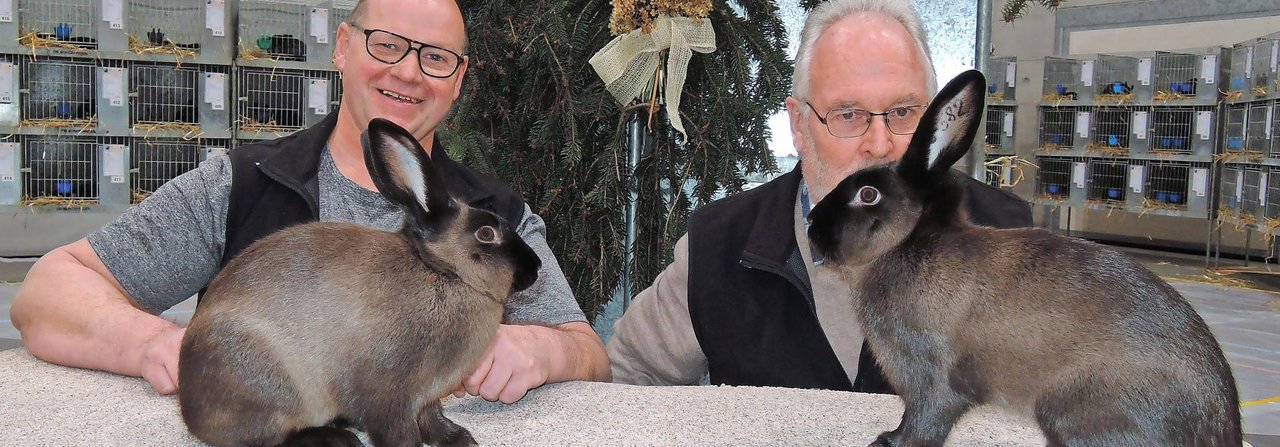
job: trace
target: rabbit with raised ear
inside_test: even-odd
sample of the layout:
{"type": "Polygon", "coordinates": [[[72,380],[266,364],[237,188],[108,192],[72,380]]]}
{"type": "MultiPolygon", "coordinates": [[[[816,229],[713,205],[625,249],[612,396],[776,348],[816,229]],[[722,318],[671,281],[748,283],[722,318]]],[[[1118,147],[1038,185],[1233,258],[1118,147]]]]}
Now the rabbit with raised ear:
{"type": "Polygon", "coordinates": [[[504,302],[515,292],[533,285],[541,262],[535,253],[498,215],[453,200],[422,146],[406,131],[387,120],[374,119],[361,139],[367,167],[380,193],[404,210],[404,223],[399,232],[386,232],[352,224],[320,222],[288,228],[254,243],[227,265],[207,288],[182,341],[179,364],[179,398],[183,419],[194,436],[217,446],[359,445],[359,440],[341,426],[364,429],[375,446],[473,445],[471,434],[442,415],[441,398],[452,391],[479,360],[501,324],[504,302]]]}
{"type": "Polygon", "coordinates": [[[971,147],[984,106],[982,74],[969,70],[946,86],[925,112],[906,153],[898,163],[864,170],[850,176],[811,210],[809,235],[814,249],[849,282],[859,323],[885,375],[904,401],[905,412],[898,428],[880,435],[873,445],[901,446],[942,445],[956,420],[973,406],[991,403],[1034,418],[1052,446],[1240,446],[1242,442],[1237,390],[1223,353],[1204,321],[1173,288],[1129,258],[1103,246],[1034,229],[1002,230],[971,225],[961,205],[965,199],[951,166],[971,147]]]}

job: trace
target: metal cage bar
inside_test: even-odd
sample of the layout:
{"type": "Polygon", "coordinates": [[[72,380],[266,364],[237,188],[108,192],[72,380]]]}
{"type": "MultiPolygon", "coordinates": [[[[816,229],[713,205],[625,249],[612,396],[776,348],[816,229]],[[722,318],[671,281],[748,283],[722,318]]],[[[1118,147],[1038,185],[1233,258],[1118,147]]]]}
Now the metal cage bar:
{"type": "Polygon", "coordinates": [[[1094,110],[1093,120],[1095,129],[1092,135],[1092,143],[1097,147],[1108,149],[1126,149],[1130,147],[1130,138],[1132,134],[1132,121],[1133,109],[1125,107],[1101,107],[1094,110]]]}
{"type": "Polygon", "coordinates": [[[1038,157],[1037,195],[1052,199],[1064,200],[1069,198],[1071,185],[1072,159],[1059,157],[1038,157]]]}
{"type": "Polygon", "coordinates": [[[36,121],[78,121],[87,120],[96,115],[97,101],[96,65],[91,61],[48,58],[24,58],[20,61],[21,69],[21,89],[22,93],[21,116],[23,120],[36,121]]]}
{"type": "Polygon", "coordinates": [[[1076,130],[1077,110],[1073,108],[1042,107],[1040,111],[1041,115],[1041,123],[1039,145],[1042,150],[1062,150],[1072,148],[1075,142],[1076,130]]]}
{"type": "Polygon", "coordinates": [[[180,123],[191,124],[199,124],[199,88],[202,77],[200,67],[192,65],[181,65],[134,63],[130,68],[131,93],[134,99],[131,103],[132,125],[147,124],[154,125],[180,123]]]}
{"type": "Polygon", "coordinates": [[[304,106],[303,98],[306,76],[304,72],[242,67],[239,83],[238,119],[240,128],[244,129],[270,131],[294,131],[304,127],[304,106]]]}
{"type": "Polygon", "coordinates": [[[1245,129],[1245,140],[1244,151],[1251,153],[1266,154],[1270,152],[1271,122],[1272,105],[1265,103],[1255,103],[1249,106],[1247,117],[1247,123],[1245,129]]]}
{"type": "Polygon", "coordinates": [[[269,1],[257,0],[240,0],[238,13],[240,48],[242,58],[246,54],[262,55],[278,60],[305,61],[308,24],[305,5],[297,2],[278,0],[269,1]]]}
{"type": "Polygon", "coordinates": [[[1146,199],[1157,202],[1165,206],[1183,207],[1187,205],[1188,194],[1190,190],[1190,164],[1186,162],[1162,161],[1150,161],[1146,167],[1146,179],[1144,183],[1144,194],[1146,199]]]}
{"type": "Polygon", "coordinates": [[[1227,152],[1247,152],[1245,137],[1245,130],[1248,108],[1246,104],[1240,104],[1238,105],[1231,105],[1227,108],[1225,128],[1225,148],[1227,152]]]}
{"type": "Polygon", "coordinates": [[[98,143],[94,138],[62,136],[42,136],[26,136],[22,138],[22,151],[23,201],[34,201],[44,199],[96,201],[99,197],[99,170],[98,143]]]}
{"type": "Polygon", "coordinates": [[[203,12],[204,2],[175,0],[128,0],[128,34],[139,42],[149,46],[171,45],[198,52],[201,40],[204,20],[203,12]]]}
{"type": "Polygon", "coordinates": [[[1089,163],[1089,175],[1087,199],[1091,201],[1101,202],[1113,205],[1122,205],[1126,199],[1127,180],[1129,165],[1126,161],[1118,160],[1093,159],[1089,163]]]}
{"type": "Polygon", "coordinates": [[[34,35],[39,38],[56,40],[61,43],[70,44],[87,49],[96,49],[98,45],[95,18],[97,14],[97,0],[18,0],[18,18],[21,36],[34,35]]]}
{"type": "Polygon", "coordinates": [[[1196,96],[1198,87],[1197,65],[1200,61],[1200,57],[1193,54],[1158,52],[1153,62],[1153,77],[1156,90],[1160,92],[1196,96]]]}

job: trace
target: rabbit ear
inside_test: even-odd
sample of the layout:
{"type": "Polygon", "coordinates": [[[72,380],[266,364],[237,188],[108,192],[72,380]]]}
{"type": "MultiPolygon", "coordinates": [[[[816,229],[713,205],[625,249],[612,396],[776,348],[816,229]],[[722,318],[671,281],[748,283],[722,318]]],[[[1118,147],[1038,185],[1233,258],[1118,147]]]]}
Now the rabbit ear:
{"type": "Polygon", "coordinates": [[[435,169],[432,161],[420,144],[410,133],[389,120],[375,117],[361,136],[361,143],[367,168],[375,185],[383,196],[403,209],[411,227],[432,230],[446,218],[455,215],[459,208],[452,199],[446,186],[435,169]]]}
{"type": "Polygon", "coordinates": [[[945,86],[933,100],[923,115],[907,150],[899,164],[899,173],[906,179],[921,184],[930,184],[930,178],[945,172],[968,151],[975,137],[985,103],[984,91],[985,79],[980,71],[970,70],[959,75],[945,86]]]}

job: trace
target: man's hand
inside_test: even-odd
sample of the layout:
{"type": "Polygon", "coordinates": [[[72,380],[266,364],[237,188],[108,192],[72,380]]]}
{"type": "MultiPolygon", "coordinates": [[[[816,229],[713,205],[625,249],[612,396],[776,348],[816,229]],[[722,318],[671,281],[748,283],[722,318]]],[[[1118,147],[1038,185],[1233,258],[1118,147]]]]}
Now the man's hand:
{"type": "Polygon", "coordinates": [[[180,327],[173,327],[162,330],[146,341],[139,354],[137,370],[146,381],[159,393],[167,395],[176,392],[178,387],[178,363],[181,344],[186,328],[180,327]]]}
{"type": "Polygon", "coordinates": [[[463,380],[462,385],[454,394],[459,397],[464,392],[480,396],[489,401],[499,400],[508,404],[513,403],[524,397],[528,390],[541,386],[547,381],[550,369],[549,362],[545,355],[538,355],[544,350],[551,348],[544,332],[555,330],[550,328],[535,326],[501,325],[492,343],[473,372],[463,380]]]}

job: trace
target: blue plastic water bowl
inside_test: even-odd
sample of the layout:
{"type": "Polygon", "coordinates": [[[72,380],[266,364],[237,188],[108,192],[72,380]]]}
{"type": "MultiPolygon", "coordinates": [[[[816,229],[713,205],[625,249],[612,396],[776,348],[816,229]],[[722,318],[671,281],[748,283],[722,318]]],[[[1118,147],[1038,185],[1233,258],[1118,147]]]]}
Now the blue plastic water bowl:
{"type": "Polygon", "coordinates": [[[1163,148],[1167,148],[1171,147],[1172,143],[1172,139],[1168,137],[1161,137],[1159,141],[1159,145],[1163,148]]]}
{"type": "Polygon", "coordinates": [[[1195,82],[1188,81],[1190,82],[1184,82],[1180,84],[1182,88],[1180,93],[1187,94],[1195,94],[1195,82]]]}
{"type": "Polygon", "coordinates": [[[1060,185],[1051,183],[1046,186],[1046,191],[1050,194],[1058,194],[1060,190],[1060,185]]]}
{"type": "Polygon", "coordinates": [[[1241,77],[1233,77],[1231,81],[1231,90],[1243,90],[1245,87],[1245,79],[1241,77]]]}
{"type": "Polygon", "coordinates": [[[1107,144],[1110,146],[1120,146],[1120,139],[1118,135],[1107,135],[1107,144]]]}
{"type": "Polygon", "coordinates": [[[1183,148],[1185,145],[1185,140],[1187,139],[1180,137],[1176,137],[1172,139],[1172,147],[1175,148],[1183,148]]]}
{"type": "Polygon", "coordinates": [[[1067,91],[1067,87],[1063,84],[1056,84],[1055,89],[1058,95],[1064,95],[1067,91]]]}
{"type": "Polygon", "coordinates": [[[1110,86],[1110,92],[1113,94],[1124,94],[1124,83],[1116,81],[1118,82],[1113,82],[1110,86]]]}
{"type": "Polygon", "coordinates": [[[73,27],[66,23],[59,23],[55,26],[54,31],[55,37],[61,40],[68,40],[71,36],[73,27]]]}
{"type": "Polygon", "coordinates": [[[987,92],[988,94],[992,94],[996,93],[997,89],[997,84],[993,83],[992,84],[988,84],[987,88],[987,92]]]}
{"type": "Polygon", "coordinates": [[[55,107],[56,114],[59,116],[66,117],[71,115],[71,103],[67,102],[58,102],[55,107]]]}
{"type": "Polygon", "coordinates": [[[1061,135],[1052,135],[1051,138],[1051,142],[1054,144],[1059,145],[1063,144],[1065,137],[1061,135]]]}
{"type": "Polygon", "coordinates": [[[1168,202],[1171,203],[1178,204],[1182,203],[1182,196],[1178,193],[1169,193],[1168,196],[1168,202]]]}
{"type": "Polygon", "coordinates": [[[58,194],[63,195],[71,194],[73,189],[72,181],[63,179],[56,180],[56,189],[58,194]]]}
{"type": "Polygon", "coordinates": [[[1167,202],[1168,200],[1168,193],[1163,191],[1157,191],[1156,194],[1156,199],[1159,201],[1163,202],[1167,202]]]}
{"type": "Polygon", "coordinates": [[[1118,188],[1109,188],[1107,191],[1107,195],[1109,199],[1119,199],[1121,196],[1121,190],[1118,188]]]}
{"type": "Polygon", "coordinates": [[[1242,137],[1228,137],[1228,148],[1233,149],[1242,149],[1244,144],[1243,143],[1244,141],[1242,137]]]}

